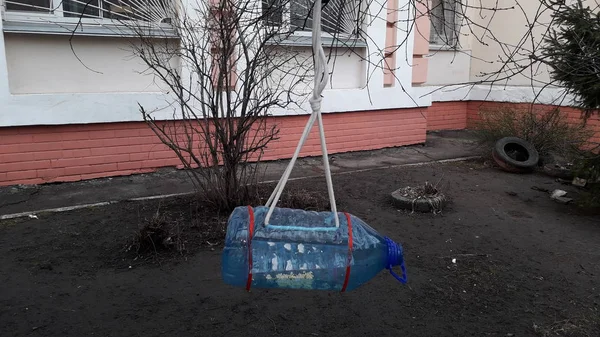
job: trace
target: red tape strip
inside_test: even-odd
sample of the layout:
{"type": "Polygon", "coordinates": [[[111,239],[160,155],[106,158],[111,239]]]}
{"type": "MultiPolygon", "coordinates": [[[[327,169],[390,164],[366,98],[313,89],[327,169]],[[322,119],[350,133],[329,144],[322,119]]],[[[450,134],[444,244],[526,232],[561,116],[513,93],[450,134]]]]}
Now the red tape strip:
{"type": "Polygon", "coordinates": [[[254,214],[252,206],[248,206],[249,218],[248,236],[247,240],[248,246],[248,276],[246,286],[246,291],[250,291],[251,286],[252,282],[252,257],[251,242],[253,237],[254,227],[254,214]]]}
{"type": "Polygon", "coordinates": [[[345,292],[346,289],[349,281],[351,269],[352,252],[353,248],[353,244],[352,227],[350,215],[348,213],[344,213],[346,217],[348,226],[348,253],[347,264],[344,282],[342,287],[341,292],[345,292]]]}

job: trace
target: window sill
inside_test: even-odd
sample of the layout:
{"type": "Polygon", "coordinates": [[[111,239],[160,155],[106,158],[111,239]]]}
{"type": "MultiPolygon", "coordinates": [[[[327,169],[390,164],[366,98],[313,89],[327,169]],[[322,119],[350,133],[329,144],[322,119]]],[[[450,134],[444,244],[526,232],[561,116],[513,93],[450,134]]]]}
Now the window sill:
{"type": "MultiPolygon", "coordinates": [[[[354,37],[335,37],[323,36],[321,39],[324,47],[347,48],[366,48],[367,44],[364,40],[354,37]]],[[[266,43],[270,45],[287,46],[298,46],[302,47],[307,46],[312,46],[312,36],[296,35],[281,35],[280,37],[276,37],[266,43]]]]}
{"type": "Polygon", "coordinates": [[[460,47],[457,45],[446,45],[434,44],[430,44],[429,46],[429,50],[432,51],[456,51],[460,50],[460,47]]]}
{"type": "MultiPolygon", "coordinates": [[[[83,23],[79,25],[73,23],[51,22],[25,22],[6,20],[3,23],[3,32],[8,33],[43,34],[56,35],[98,36],[103,37],[134,37],[139,35],[135,31],[122,25],[110,24],[95,24],[83,23]]],[[[145,36],[153,36],[159,38],[178,38],[175,29],[168,27],[145,27],[141,28],[145,36]]]]}

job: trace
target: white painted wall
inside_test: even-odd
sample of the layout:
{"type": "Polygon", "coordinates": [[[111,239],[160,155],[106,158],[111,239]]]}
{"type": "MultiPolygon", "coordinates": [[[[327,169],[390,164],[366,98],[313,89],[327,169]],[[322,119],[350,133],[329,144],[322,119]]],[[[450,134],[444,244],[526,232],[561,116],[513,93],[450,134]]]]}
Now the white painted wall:
{"type": "MultiPolygon", "coordinates": [[[[39,125],[133,121],[142,120],[138,110],[138,102],[149,110],[156,110],[155,117],[163,119],[173,119],[173,108],[169,106],[169,97],[152,85],[151,77],[138,74],[143,68],[134,60],[126,59],[130,52],[121,49],[127,42],[114,38],[76,37],[76,51],[87,66],[103,74],[94,74],[75,60],[65,38],[42,34],[29,36],[6,34],[0,34],[0,126],[39,125]]],[[[371,62],[360,61],[360,57],[343,50],[332,66],[333,73],[331,85],[324,93],[322,108],[323,113],[420,107],[431,105],[431,96],[422,88],[411,86],[412,68],[401,65],[406,62],[406,55],[412,55],[413,39],[406,40],[406,34],[402,29],[398,29],[397,44],[404,44],[404,48],[396,53],[396,64],[400,66],[396,71],[397,81],[393,87],[383,88],[382,51],[385,47],[386,29],[386,11],[379,10],[387,3],[382,0],[369,8],[369,20],[363,25],[368,32],[367,48],[362,51],[371,62]]],[[[306,114],[311,111],[308,101],[302,101],[298,109],[275,109],[271,112],[275,115],[306,114]]],[[[399,14],[399,20],[407,20],[411,14],[406,5],[410,0],[400,0],[399,8],[406,9],[399,14]]]]}
{"type": "MultiPolygon", "coordinates": [[[[472,37],[471,27],[463,18],[459,17],[456,24],[460,30],[458,38],[458,46],[455,51],[432,46],[430,53],[426,56],[429,60],[428,65],[428,74],[426,86],[450,85],[458,83],[468,83],[470,80],[472,37]]],[[[465,16],[470,18],[478,16],[480,13],[475,9],[481,3],[477,0],[473,5],[472,0],[461,0],[464,5],[465,16]]]]}
{"type": "MultiPolygon", "coordinates": [[[[519,42],[527,33],[529,24],[537,21],[532,33],[534,43],[538,43],[546,29],[545,25],[551,21],[551,11],[539,9],[543,7],[538,0],[498,0],[496,6],[496,0],[482,2],[492,8],[507,8],[499,11],[484,10],[481,15],[472,16],[474,22],[474,34],[481,39],[482,43],[472,36],[471,41],[473,60],[472,58],[470,79],[475,82],[486,79],[488,74],[496,72],[504,66],[508,57],[505,53],[511,53],[519,42]],[[493,33],[493,37],[488,33],[484,34],[483,27],[487,27],[493,33]]],[[[515,74],[516,71],[508,71],[493,78],[500,79],[511,77],[499,84],[504,84],[520,86],[542,86],[549,82],[549,75],[546,67],[529,67],[519,74],[515,74]]],[[[521,48],[527,54],[526,50],[532,50],[532,39],[528,36],[521,48]]],[[[514,59],[525,59],[517,63],[526,66],[529,62],[525,55],[516,55],[514,59]]]]}
{"type": "MultiPolygon", "coordinates": [[[[328,59],[328,65],[330,73],[330,78],[327,88],[332,89],[359,89],[365,86],[366,80],[365,64],[364,60],[366,49],[365,47],[352,49],[339,47],[340,48],[324,48],[325,54],[328,59]]],[[[294,54],[294,58],[284,63],[278,60],[275,61],[279,68],[272,74],[273,85],[285,87],[297,82],[301,76],[304,80],[303,83],[295,87],[295,91],[310,91],[312,87],[314,73],[312,65],[313,60],[312,47],[308,46],[299,46],[297,47],[272,47],[273,53],[277,57],[282,57],[282,60],[287,60],[290,54],[294,54]]]]}
{"type": "Polygon", "coordinates": [[[130,44],[132,40],[118,37],[110,38],[105,37],[75,36],[72,43],[75,55],[69,43],[69,36],[55,35],[21,34],[5,34],[5,46],[10,90],[12,94],[66,93],[150,92],[160,92],[160,88],[153,83],[153,74],[145,72],[146,67],[132,55],[130,44]]]}
{"type": "Polygon", "coordinates": [[[440,50],[438,51],[432,51],[426,56],[429,60],[427,81],[424,85],[450,85],[458,83],[468,83],[470,79],[470,72],[471,54],[470,50],[460,50],[454,51],[440,50]]]}

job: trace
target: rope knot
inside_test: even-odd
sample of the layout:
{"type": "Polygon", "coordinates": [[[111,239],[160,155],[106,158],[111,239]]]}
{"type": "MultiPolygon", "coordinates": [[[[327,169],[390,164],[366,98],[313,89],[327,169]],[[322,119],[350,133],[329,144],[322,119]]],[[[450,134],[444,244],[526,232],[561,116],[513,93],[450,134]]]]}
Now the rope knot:
{"type": "Polygon", "coordinates": [[[315,98],[316,97],[311,97],[309,100],[311,107],[312,111],[314,112],[319,111],[320,113],[321,107],[321,103],[322,99],[321,97],[315,98]]]}

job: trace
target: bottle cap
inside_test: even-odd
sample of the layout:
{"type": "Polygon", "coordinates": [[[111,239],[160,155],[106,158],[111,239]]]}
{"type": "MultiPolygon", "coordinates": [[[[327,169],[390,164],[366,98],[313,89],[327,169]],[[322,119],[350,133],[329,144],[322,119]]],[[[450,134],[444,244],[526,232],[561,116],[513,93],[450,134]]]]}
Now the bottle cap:
{"type": "Polygon", "coordinates": [[[388,252],[387,259],[387,268],[394,277],[403,284],[407,282],[407,278],[403,255],[403,250],[401,245],[393,241],[387,237],[384,237],[385,241],[387,245],[388,252]],[[402,276],[397,275],[393,270],[393,266],[399,266],[402,272],[402,276]]]}

